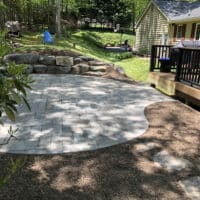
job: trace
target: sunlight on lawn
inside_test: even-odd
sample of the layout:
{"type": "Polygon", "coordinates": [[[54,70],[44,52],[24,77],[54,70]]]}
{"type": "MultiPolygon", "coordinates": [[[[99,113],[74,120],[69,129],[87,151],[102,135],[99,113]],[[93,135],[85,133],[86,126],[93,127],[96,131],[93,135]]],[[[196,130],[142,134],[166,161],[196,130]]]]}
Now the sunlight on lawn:
{"type": "Polygon", "coordinates": [[[121,62],[116,62],[115,64],[122,66],[128,76],[133,79],[138,81],[142,81],[146,82],[147,80],[149,69],[149,58],[134,57],[129,59],[128,59],[120,61],[121,62]]]}

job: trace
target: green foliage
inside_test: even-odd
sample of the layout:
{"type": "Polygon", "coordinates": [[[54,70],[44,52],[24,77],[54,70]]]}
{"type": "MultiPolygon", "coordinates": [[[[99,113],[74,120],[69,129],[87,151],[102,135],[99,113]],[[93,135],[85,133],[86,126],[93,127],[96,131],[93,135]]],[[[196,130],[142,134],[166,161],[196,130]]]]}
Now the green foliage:
{"type": "Polygon", "coordinates": [[[14,63],[9,63],[7,66],[7,72],[6,76],[2,74],[0,74],[0,118],[2,114],[4,111],[10,120],[15,121],[15,114],[17,111],[17,106],[21,104],[23,100],[27,105],[30,110],[30,107],[26,100],[26,89],[31,89],[30,84],[33,81],[27,76],[29,75],[24,75],[23,73],[25,69],[23,65],[17,65],[14,63]]]}
{"type": "MultiPolygon", "coordinates": [[[[6,70],[4,73],[0,72],[0,122],[2,125],[1,117],[3,112],[4,113],[5,112],[7,116],[10,120],[15,121],[15,115],[17,111],[17,106],[21,104],[24,100],[25,103],[28,107],[30,110],[30,107],[26,99],[26,89],[31,89],[30,85],[33,81],[29,78],[29,76],[24,74],[25,66],[21,65],[17,65],[14,63],[7,63],[9,64],[5,64],[6,70]]],[[[2,59],[5,54],[9,52],[10,48],[9,44],[4,38],[3,34],[1,34],[0,40],[2,47],[1,45],[0,52],[0,64],[2,63],[2,59]]]]}
{"type": "Polygon", "coordinates": [[[115,64],[122,66],[126,73],[129,77],[135,80],[140,81],[146,82],[147,80],[148,75],[149,71],[149,59],[147,58],[137,57],[133,57],[133,58],[120,61],[115,64]]]}
{"type": "Polygon", "coordinates": [[[2,59],[4,55],[6,55],[9,51],[10,53],[11,49],[9,41],[5,39],[6,37],[7,30],[0,32],[0,63],[2,59]]]}
{"type": "Polygon", "coordinates": [[[124,53],[119,53],[115,55],[116,60],[120,60],[118,61],[126,59],[131,58],[133,57],[132,52],[126,52],[124,53]]]}
{"type": "MultiPolygon", "coordinates": [[[[78,52],[98,59],[107,61],[111,61],[123,67],[126,71],[127,75],[135,80],[142,81],[146,81],[149,69],[149,59],[137,57],[132,57],[131,53],[121,53],[123,54],[109,52],[102,48],[105,44],[110,43],[116,44],[120,43],[121,38],[121,34],[117,33],[109,32],[85,31],[81,31],[72,34],[70,38],[57,40],[55,46],[46,46],[42,45],[40,41],[35,41],[33,46],[30,45],[33,40],[34,36],[32,33],[21,38],[20,38],[18,42],[22,42],[24,44],[30,44],[23,47],[20,51],[29,50],[35,50],[47,48],[53,48],[59,50],[73,50],[78,52]],[[76,43],[76,48],[73,48],[73,43],[76,43]],[[133,58],[123,59],[130,56],[133,58]]],[[[135,36],[131,34],[123,34],[122,41],[128,39],[130,45],[134,47],[135,40],[135,36]]]]}
{"type": "Polygon", "coordinates": [[[15,160],[11,159],[8,164],[8,171],[6,175],[4,175],[4,177],[0,179],[0,189],[6,185],[12,177],[12,175],[16,173],[17,171],[23,167],[26,161],[25,159],[17,159],[15,160]]]}

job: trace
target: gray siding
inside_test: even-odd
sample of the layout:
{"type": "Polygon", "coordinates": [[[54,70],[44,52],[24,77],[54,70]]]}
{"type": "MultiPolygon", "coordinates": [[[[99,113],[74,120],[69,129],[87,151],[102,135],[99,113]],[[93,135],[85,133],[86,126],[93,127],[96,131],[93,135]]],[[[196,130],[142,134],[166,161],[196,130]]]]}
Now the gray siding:
{"type": "Polygon", "coordinates": [[[161,13],[154,4],[151,4],[149,8],[144,15],[136,29],[136,49],[141,53],[146,53],[150,54],[151,50],[151,46],[154,44],[161,44],[162,42],[162,37],[163,33],[168,34],[168,24],[167,20],[161,13]]]}

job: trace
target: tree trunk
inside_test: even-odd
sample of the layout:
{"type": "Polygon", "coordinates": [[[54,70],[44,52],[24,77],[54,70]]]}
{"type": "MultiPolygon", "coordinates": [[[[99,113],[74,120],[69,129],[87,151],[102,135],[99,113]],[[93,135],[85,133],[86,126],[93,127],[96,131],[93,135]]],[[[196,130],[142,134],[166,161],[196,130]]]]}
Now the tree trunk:
{"type": "Polygon", "coordinates": [[[61,36],[61,0],[57,0],[56,3],[56,33],[58,38],[62,37],[61,36]]]}

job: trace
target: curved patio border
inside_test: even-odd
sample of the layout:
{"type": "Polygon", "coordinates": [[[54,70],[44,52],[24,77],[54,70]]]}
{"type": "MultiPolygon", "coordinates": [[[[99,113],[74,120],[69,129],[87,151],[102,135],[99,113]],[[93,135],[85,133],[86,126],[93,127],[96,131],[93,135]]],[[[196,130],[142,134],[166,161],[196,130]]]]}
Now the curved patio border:
{"type": "Polygon", "coordinates": [[[144,114],[145,107],[156,102],[173,101],[172,99],[164,95],[147,85],[143,84],[129,84],[117,81],[100,78],[71,75],[32,75],[36,81],[33,85],[33,90],[27,95],[33,111],[29,112],[25,106],[20,107],[19,113],[15,124],[11,123],[4,117],[5,126],[0,127],[0,143],[5,142],[8,138],[7,130],[11,124],[14,129],[19,128],[15,135],[17,139],[12,138],[9,143],[0,147],[0,152],[16,153],[23,154],[54,154],[83,151],[94,150],[119,144],[133,139],[145,133],[148,127],[148,122],[144,114]]]}

